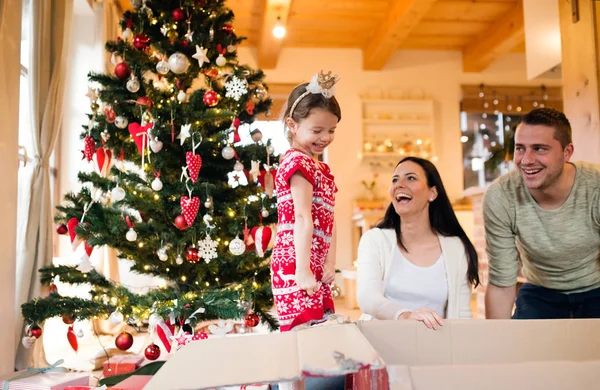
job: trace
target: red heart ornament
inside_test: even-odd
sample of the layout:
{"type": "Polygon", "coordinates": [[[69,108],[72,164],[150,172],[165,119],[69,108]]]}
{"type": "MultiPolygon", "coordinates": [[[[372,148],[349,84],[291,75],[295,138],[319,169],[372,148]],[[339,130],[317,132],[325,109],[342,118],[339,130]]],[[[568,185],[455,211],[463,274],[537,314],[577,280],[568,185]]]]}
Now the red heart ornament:
{"type": "Polygon", "coordinates": [[[189,228],[192,226],[198,212],[200,203],[200,199],[197,197],[192,197],[191,199],[186,196],[182,196],[180,200],[181,207],[182,209],[182,213],[187,224],[189,228]]]}
{"type": "Polygon", "coordinates": [[[274,187],[274,178],[276,177],[277,171],[276,169],[272,169],[268,172],[265,170],[260,170],[260,173],[258,177],[258,181],[265,192],[269,197],[273,197],[274,187]]]}
{"type": "Polygon", "coordinates": [[[190,151],[186,153],[186,159],[187,167],[190,177],[191,181],[195,184],[199,174],[202,164],[202,160],[200,154],[195,154],[190,151]]]}
{"type": "Polygon", "coordinates": [[[272,232],[271,228],[267,226],[260,226],[252,228],[251,233],[252,238],[254,239],[256,252],[260,257],[264,257],[265,252],[271,240],[272,232]]]}
{"type": "Polygon", "coordinates": [[[147,123],[146,125],[142,126],[138,123],[133,122],[128,125],[128,130],[132,137],[141,155],[148,141],[148,136],[147,131],[153,127],[153,123],[147,123]]]}
{"type": "Polygon", "coordinates": [[[96,151],[96,161],[98,166],[99,174],[104,177],[107,177],[110,167],[112,157],[112,153],[110,149],[102,147],[96,151]]]}
{"type": "Polygon", "coordinates": [[[84,241],[84,245],[85,251],[88,257],[90,257],[93,250],[93,246],[90,246],[87,241],[84,241]]]}
{"type": "Polygon", "coordinates": [[[74,252],[81,243],[81,239],[76,235],[75,228],[78,226],[79,222],[77,218],[72,218],[68,221],[67,226],[72,246],[72,249],[74,252]]]}

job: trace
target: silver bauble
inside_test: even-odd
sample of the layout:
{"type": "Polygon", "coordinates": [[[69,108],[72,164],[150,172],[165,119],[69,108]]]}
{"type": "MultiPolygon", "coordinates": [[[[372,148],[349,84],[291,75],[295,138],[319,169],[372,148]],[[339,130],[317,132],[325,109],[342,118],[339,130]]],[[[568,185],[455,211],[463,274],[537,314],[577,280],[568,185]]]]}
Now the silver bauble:
{"type": "Polygon", "coordinates": [[[170,70],[170,66],[168,62],[163,59],[157,63],[156,68],[157,72],[162,75],[166,75],[170,70]]]}
{"type": "Polygon", "coordinates": [[[246,250],[246,246],[243,240],[242,240],[238,237],[236,237],[230,242],[229,247],[230,252],[234,255],[242,255],[246,250]]]}
{"type": "Polygon", "coordinates": [[[127,90],[130,92],[134,93],[140,90],[140,84],[137,78],[133,77],[127,81],[126,86],[127,90]]]}
{"type": "Polygon", "coordinates": [[[117,202],[123,200],[125,197],[125,191],[123,188],[119,187],[116,187],[112,189],[111,194],[111,198],[113,202],[117,202]]]}
{"type": "Polygon", "coordinates": [[[180,102],[185,102],[187,99],[187,93],[186,95],[185,91],[182,90],[178,92],[177,96],[177,100],[180,102]]]}
{"type": "Polygon", "coordinates": [[[121,129],[125,129],[128,125],[128,121],[125,117],[119,116],[117,116],[115,120],[115,126],[121,129]]]}
{"type": "Polygon", "coordinates": [[[222,154],[223,158],[227,159],[228,160],[232,159],[235,155],[235,151],[231,146],[227,145],[224,149],[223,147],[222,154]]]}
{"type": "Polygon", "coordinates": [[[122,323],[124,318],[123,314],[122,313],[118,311],[115,311],[111,313],[109,317],[109,322],[113,325],[118,325],[122,323]]]}
{"type": "Polygon", "coordinates": [[[171,71],[176,74],[181,74],[187,71],[190,65],[190,61],[186,55],[179,52],[175,52],[169,57],[168,62],[171,71]]]}

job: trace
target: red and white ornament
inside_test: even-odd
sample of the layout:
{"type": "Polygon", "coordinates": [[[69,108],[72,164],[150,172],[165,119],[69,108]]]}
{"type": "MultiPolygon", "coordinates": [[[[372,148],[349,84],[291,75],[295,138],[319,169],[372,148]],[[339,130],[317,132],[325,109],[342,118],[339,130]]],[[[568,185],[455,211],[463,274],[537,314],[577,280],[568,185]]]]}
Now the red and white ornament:
{"type": "Polygon", "coordinates": [[[219,101],[219,95],[213,90],[209,90],[204,94],[203,99],[203,101],[205,105],[209,107],[213,107],[217,105],[219,101]]]}
{"type": "Polygon", "coordinates": [[[202,340],[208,339],[208,334],[205,332],[199,332],[192,336],[192,339],[193,341],[202,340]]]}
{"type": "Polygon", "coordinates": [[[91,162],[93,158],[94,154],[96,150],[95,147],[95,142],[94,140],[91,136],[87,135],[84,138],[84,147],[83,154],[84,158],[86,158],[88,162],[91,162]]]}
{"type": "Polygon", "coordinates": [[[147,359],[152,361],[158,359],[161,353],[160,347],[153,343],[146,347],[144,354],[146,358],[147,359]]]}
{"type": "Polygon", "coordinates": [[[264,257],[266,251],[270,242],[272,234],[272,231],[270,227],[261,225],[257,227],[252,228],[250,233],[254,241],[257,254],[261,257],[264,257]]]}
{"type": "Polygon", "coordinates": [[[129,229],[127,233],[126,234],[126,239],[131,242],[136,241],[137,239],[137,234],[133,228],[134,226],[134,222],[132,222],[128,215],[126,218],[127,225],[129,226],[129,229]]]}
{"type": "Polygon", "coordinates": [[[96,160],[98,168],[98,171],[101,176],[106,178],[108,176],[110,169],[112,157],[112,152],[109,148],[101,147],[96,150],[96,160]]]}
{"type": "Polygon", "coordinates": [[[186,254],[186,260],[191,263],[194,264],[201,260],[198,249],[194,247],[191,247],[187,249],[186,254]]]}
{"type": "Polygon", "coordinates": [[[200,199],[197,197],[192,197],[191,199],[186,196],[182,196],[180,200],[180,204],[182,209],[182,213],[184,217],[188,227],[192,226],[198,212],[200,204],[200,199]]]}
{"type": "Polygon", "coordinates": [[[186,160],[188,173],[191,180],[194,185],[197,180],[202,164],[202,160],[200,155],[190,151],[186,152],[186,160]]]}

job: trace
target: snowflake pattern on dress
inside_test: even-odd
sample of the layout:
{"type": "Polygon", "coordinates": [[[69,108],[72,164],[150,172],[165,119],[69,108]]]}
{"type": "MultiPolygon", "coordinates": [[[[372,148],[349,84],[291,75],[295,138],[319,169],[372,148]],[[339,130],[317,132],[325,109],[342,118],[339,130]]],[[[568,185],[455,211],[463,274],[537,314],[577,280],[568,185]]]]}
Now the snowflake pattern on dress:
{"type": "Polygon", "coordinates": [[[217,250],[218,243],[216,241],[212,240],[209,234],[207,234],[204,240],[198,241],[198,252],[200,256],[207,264],[213,259],[218,257],[217,250]]]}
{"type": "Polygon", "coordinates": [[[233,99],[238,102],[243,95],[247,94],[248,90],[247,89],[245,80],[239,78],[234,75],[229,81],[225,83],[226,94],[225,96],[229,98],[233,98],[233,99]]]}

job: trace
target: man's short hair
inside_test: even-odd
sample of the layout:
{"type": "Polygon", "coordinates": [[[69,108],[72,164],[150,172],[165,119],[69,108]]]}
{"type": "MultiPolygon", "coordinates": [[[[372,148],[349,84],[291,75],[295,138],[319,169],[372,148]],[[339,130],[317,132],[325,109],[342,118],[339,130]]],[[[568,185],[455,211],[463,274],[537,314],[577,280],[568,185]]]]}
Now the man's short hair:
{"type": "Polygon", "coordinates": [[[543,125],[555,128],[554,138],[559,141],[562,147],[564,148],[572,142],[572,130],[569,121],[565,115],[565,114],[557,110],[550,108],[537,108],[521,116],[521,124],[536,125],[543,125]]]}

